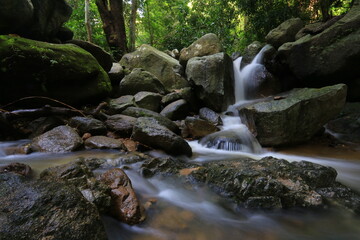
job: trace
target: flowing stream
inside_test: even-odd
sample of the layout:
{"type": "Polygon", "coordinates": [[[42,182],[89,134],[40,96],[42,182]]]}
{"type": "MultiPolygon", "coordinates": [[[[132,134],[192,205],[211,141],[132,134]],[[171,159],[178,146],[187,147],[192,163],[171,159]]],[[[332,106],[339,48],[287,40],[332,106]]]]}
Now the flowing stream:
{"type": "MultiPolygon", "coordinates": [[[[205,187],[200,187],[195,190],[191,190],[174,179],[156,177],[148,179],[143,178],[138,172],[138,164],[134,164],[126,171],[132,182],[135,190],[144,204],[148,205],[146,222],[136,226],[130,226],[121,223],[109,217],[103,216],[109,240],[162,240],[233,240],[237,239],[248,240],[340,240],[353,240],[360,239],[360,219],[345,212],[336,210],[322,211],[309,210],[267,211],[256,211],[241,209],[234,211],[235,206],[221,198],[205,187]]],[[[240,151],[231,151],[215,148],[208,148],[195,141],[189,143],[193,150],[194,156],[188,161],[195,161],[199,163],[207,161],[215,161],[221,159],[235,159],[243,156],[258,159],[269,156],[295,161],[305,160],[328,166],[334,167],[338,172],[338,180],[360,192],[360,153],[355,151],[352,155],[347,152],[334,155],[339,157],[330,157],[321,153],[316,146],[309,146],[305,149],[313,150],[305,156],[301,156],[302,150],[295,148],[287,153],[274,152],[261,148],[238,117],[223,116],[224,125],[222,131],[249,133],[249,141],[241,140],[246,145],[252,144],[251,148],[244,148],[240,151]]],[[[21,141],[0,143],[0,166],[14,162],[28,163],[35,171],[36,176],[45,168],[71,161],[81,156],[97,157],[110,159],[114,159],[120,154],[116,151],[85,151],[68,154],[54,154],[34,153],[26,155],[14,155],[6,149],[29,143],[26,139],[21,141]]],[[[240,66],[241,59],[235,61],[234,65],[239,71],[234,73],[238,80],[246,82],[238,83],[243,86],[247,85],[245,69],[250,75],[252,68],[257,68],[261,63],[261,54],[252,63],[240,71],[240,66]]],[[[246,92],[242,92],[235,106],[229,107],[229,111],[246,102],[246,92]]]]}

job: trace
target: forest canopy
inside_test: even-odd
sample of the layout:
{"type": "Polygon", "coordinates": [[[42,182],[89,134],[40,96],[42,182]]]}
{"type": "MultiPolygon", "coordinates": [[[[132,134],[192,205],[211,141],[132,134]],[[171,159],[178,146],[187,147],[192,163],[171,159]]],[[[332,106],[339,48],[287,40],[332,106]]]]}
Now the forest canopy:
{"type": "Polygon", "coordinates": [[[227,53],[241,50],[254,40],[262,41],[267,33],[282,22],[293,17],[299,17],[307,22],[326,21],[332,17],[346,13],[352,5],[353,0],[227,0],[141,0],[66,0],[73,9],[73,14],[67,25],[74,33],[76,39],[91,41],[120,56],[127,52],[132,51],[142,44],[146,43],[162,50],[180,49],[187,46],[195,40],[205,34],[211,32],[219,35],[227,53]],[[116,29],[112,28],[110,24],[124,26],[116,29]],[[120,35],[116,36],[115,32],[120,31],[120,35]]]}

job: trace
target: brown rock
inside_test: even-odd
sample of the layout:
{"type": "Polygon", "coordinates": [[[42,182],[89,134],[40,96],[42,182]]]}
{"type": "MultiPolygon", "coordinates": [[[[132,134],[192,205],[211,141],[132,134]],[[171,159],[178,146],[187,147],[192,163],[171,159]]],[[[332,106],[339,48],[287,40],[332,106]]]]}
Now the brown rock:
{"type": "Polygon", "coordinates": [[[31,167],[25,164],[19,163],[12,163],[5,166],[0,167],[0,173],[11,172],[19,174],[24,176],[28,176],[31,175],[31,171],[32,171],[31,167]]]}

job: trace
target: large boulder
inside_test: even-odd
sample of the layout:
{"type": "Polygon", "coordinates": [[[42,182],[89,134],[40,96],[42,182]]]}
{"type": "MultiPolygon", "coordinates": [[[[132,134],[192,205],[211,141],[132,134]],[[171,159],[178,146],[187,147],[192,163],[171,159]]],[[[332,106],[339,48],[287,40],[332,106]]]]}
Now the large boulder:
{"type": "Polygon", "coordinates": [[[168,91],[175,89],[186,87],[189,85],[185,78],[183,78],[184,72],[183,68],[176,59],[171,57],[165,53],[158,50],[148,45],[144,44],[135,52],[124,55],[120,62],[121,65],[131,69],[137,68],[141,68],[151,73],[157,77],[163,84],[168,91]]]}
{"type": "Polygon", "coordinates": [[[295,41],[295,37],[299,30],[303,28],[304,26],[304,22],[299,18],[291,18],[281,24],[276,28],[270,31],[265,38],[266,42],[270,44],[276,48],[280,47],[283,44],[287,42],[291,42],[295,41]]]}
{"type": "Polygon", "coordinates": [[[225,53],[218,53],[213,55],[208,56],[191,58],[187,63],[186,72],[189,81],[194,83],[197,98],[203,102],[205,106],[210,108],[218,112],[226,110],[227,106],[234,103],[235,99],[234,94],[234,87],[233,66],[232,59],[225,53]]]}
{"type": "Polygon", "coordinates": [[[47,41],[52,41],[56,37],[62,26],[70,17],[72,12],[71,8],[65,0],[50,0],[46,1],[36,0],[3,0],[1,3],[2,6],[0,12],[0,34],[7,34],[11,33],[20,35],[32,39],[47,41]]]}
{"type": "Polygon", "coordinates": [[[66,239],[70,240],[93,239],[107,239],[104,227],[99,214],[95,206],[86,200],[75,186],[70,185],[57,181],[48,181],[42,180],[30,181],[12,173],[0,174],[0,199],[1,203],[0,210],[1,214],[0,235],[0,239],[66,239]]]}
{"type": "MultiPolygon", "coordinates": [[[[277,61],[283,65],[298,82],[297,85],[312,87],[319,87],[337,83],[345,83],[349,86],[348,97],[351,100],[360,100],[360,68],[357,66],[360,61],[360,0],[355,0],[353,6],[347,14],[335,23],[325,30],[313,36],[309,34],[301,38],[294,42],[287,43],[281,46],[278,51],[277,61]]],[[[290,77],[284,76],[284,81],[290,77]]],[[[279,75],[285,70],[281,69],[279,75]]]]}
{"type": "Polygon", "coordinates": [[[76,130],[68,126],[62,125],[64,126],[59,126],[33,139],[31,145],[31,149],[35,151],[44,152],[62,153],[66,152],[70,152],[75,150],[80,147],[83,143],[82,139],[81,139],[76,130]]]}
{"type": "Polygon", "coordinates": [[[0,68],[0,80],[1,84],[0,95],[0,102],[4,103],[24,97],[37,95],[51,97],[70,104],[76,104],[93,102],[108,95],[111,91],[111,83],[106,73],[91,54],[84,50],[76,46],[69,44],[53,44],[17,37],[5,36],[0,36],[0,68]]]}
{"type": "Polygon", "coordinates": [[[155,118],[147,117],[138,118],[133,130],[132,138],[137,141],[154,148],[161,149],[170,154],[175,155],[181,155],[192,156],[192,150],[188,143],[183,139],[159,123],[155,118]]]}
{"type": "Polygon", "coordinates": [[[194,42],[188,47],[187,48],[183,48],[180,53],[180,57],[179,62],[185,67],[188,60],[194,57],[200,57],[210,55],[212,55],[223,51],[223,48],[219,38],[215,34],[211,33],[208,33],[200,38],[194,42]]]}
{"type": "Polygon", "coordinates": [[[278,100],[272,99],[268,99],[252,104],[240,109],[240,114],[246,121],[250,128],[256,136],[261,145],[266,146],[273,146],[290,145],[304,142],[310,139],[330,120],[336,117],[344,106],[346,98],[346,85],[342,84],[326,87],[319,89],[297,89],[280,95],[278,100]]]}

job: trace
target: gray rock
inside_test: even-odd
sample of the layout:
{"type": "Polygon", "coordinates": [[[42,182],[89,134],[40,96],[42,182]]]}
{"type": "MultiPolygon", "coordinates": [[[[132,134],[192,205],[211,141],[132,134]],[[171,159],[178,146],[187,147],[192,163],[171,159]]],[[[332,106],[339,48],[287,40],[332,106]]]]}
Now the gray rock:
{"type": "Polygon", "coordinates": [[[276,48],[278,48],[283,44],[287,42],[291,42],[295,41],[295,36],[299,31],[301,29],[304,27],[304,22],[299,18],[292,18],[287,20],[281,24],[276,28],[270,31],[265,38],[266,42],[270,44],[276,48]]]}
{"type": "Polygon", "coordinates": [[[96,207],[85,199],[76,187],[60,181],[46,181],[42,180],[28,181],[23,178],[8,172],[7,174],[0,174],[0,199],[1,203],[0,210],[2,217],[0,228],[0,233],[1,239],[66,239],[70,240],[93,239],[99,239],[103,240],[107,239],[104,227],[96,207]]]}
{"type": "Polygon", "coordinates": [[[148,45],[143,44],[137,51],[124,55],[120,62],[121,65],[126,67],[130,69],[138,68],[142,68],[156,76],[163,84],[168,92],[170,90],[182,88],[190,86],[184,77],[183,79],[184,72],[183,68],[176,59],[171,57],[165,53],[158,50],[148,45]]]}
{"type": "Polygon", "coordinates": [[[186,133],[190,136],[195,139],[198,139],[215,132],[219,131],[219,128],[217,127],[212,123],[211,123],[208,121],[192,117],[187,117],[185,120],[185,124],[186,128],[182,132],[186,131],[186,133]]]}
{"type": "Polygon", "coordinates": [[[171,103],[164,108],[160,113],[162,115],[174,121],[184,119],[188,114],[189,116],[189,108],[188,103],[183,99],[181,99],[171,103]]]}
{"type": "Polygon", "coordinates": [[[155,112],[159,112],[160,110],[161,105],[162,95],[161,95],[157,93],[149,92],[141,91],[143,92],[138,92],[138,93],[134,95],[136,105],[141,108],[147,109],[155,112]]]}
{"type": "Polygon", "coordinates": [[[241,62],[242,65],[251,63],[251,62],[260,51],[265,45],[264,43],[260,43],[259,41],[255,41],[253,42],[247,46],[244,50],[243,58],[241,62]]]}
{"type": "Polygon", "coordinates": [[[120,81],[124,78],[125,75],[123,67],[118,63],[112,63],[112,66],[109,72],[108,73],[110,80],[113,86],[119,86],[120,81]]]}
{"type": "Polygon", "coordinates": [[[105,135],[107,131],[105,124],[101,121],[90,117],[72,117],[69,122],[69,126],[70,126],[77,129],[81,136],[85,133],[89,133],[93,135],[105,135]]]}
{"type": "Polygon", "coordinates": [[[187,64],[186,73],[189,81],[193,82],[195,86],[195,93],[198,99],[202,101],[205,106],[219,112],[226,110],[227,106],[234,103],[235,99],[234,94],[233,64],[231,59],[226,53],[218,53],[213,55],[201,57],[196,57],[189,60],[187,64]]]}
{"type": "Polygon", "coordinates": [[[85,144],[84,142],[86,148],[95,149],[119,149],[126,150],[126,148],[123,143],[119,140],[117,139],[111,138],[104,136],[94,136],[85,140],[85,144]]]}
{"type": "Polygon", "coordinates": [[[254,132],[261,145],[266,146],[275,146],[296,144],[307,141],[313,137],[323,126],[327,122],[338,115],[344,105],[346,97],[346,85],[342,84],[316,89],[297,89],[281,95],[279,100],[274,100],[268,99],[240,109],[240,115],[246,119],[250,129],[254,132]]]}
{"type": "Polygon", "coordinates": [[[129,107],[135,107],[136,105],[134,96],[130,95],[125,95],[115,99],[111,99],[109,102],[108,111],[108,113],[112,114],[116,114],[120,113],[129,107]]]}
{"type": "Polygon", "coordinates": [[[199,117],[202,119],[206,120],[210,122],[214,125],[222,125],[222,120],[219,114],[208,108],[204,107],[199,110],[199,117]]]}
{"type": "Polygon", "coordinates": [[[73,151],[80,147],[83,143],[82,139],[81,139],[76,130],[68,126],[59,126],[33,139],[31,145],[31,149],[35,151],[46,152],[60,153],[69,152],[73,151]]]}
{"type": "Polygon", "coordinates": [[[118,114],[110,116],[109,116],[105,123],[108,128],[116,134],[122,137],[129,137],[131,136],[133,127],[136,122],[136,118],[124,115],[118,114]]]}
{"type": "Polygon", "coordinates": [[[98,62],[103,68],[106,72],[109,72],[111,69],[113,65],[113,60],[112,56],[100,47],[99,46],[89,42],[81,40],[71,40],[66,43],[71,43],[76,45],[87,51],[93,56],[95,57],[98,62]]]}
{"type": "Polygon", "coordinates": [[[142,117],[150,117],[155,119],[164,126],[172,131],[172,132],[177,133],[179,132],[179,129],[177,125],[169,119],[158,113],[145,109],[133,107],[130,107],[123,111],[122,114],[130,116],[137,118],[142,117]]]}
{"type": "Polygon", "coordinates": [[[139,92],[144,91],[157,93],[164,94],[165,90],[164,86],[159,80],[156,76],[149,72],[139,68],[136,68],[132,70],[132,71],[129,75],[125,76],[120,83],[119,87],[120,89],[120,93],[123,95],[134,95],[139,92]]]}
{"type": "Polygon", "coordinates": [[[208,33],[197,40],[188,47],[181,50],[180,53],[180,63],[184,66],[186,66],[187,61],[192,58],[195,57],[199,57],[216,54],[217,53],[223,52],[223,48],[219,38],[214,34],[212,33],[208,33]]]}
{"type": "Polygon", "coordinates": [[[155,118],[147,117],[138,118],[133,130],[132,138],[137,141],[154,148],[163,150],[169,154],[176,155],[181,155],[192,156],[192,150],[188,143],[179,136],[175,134],[171,131],[159,123],[155,118]]]}

